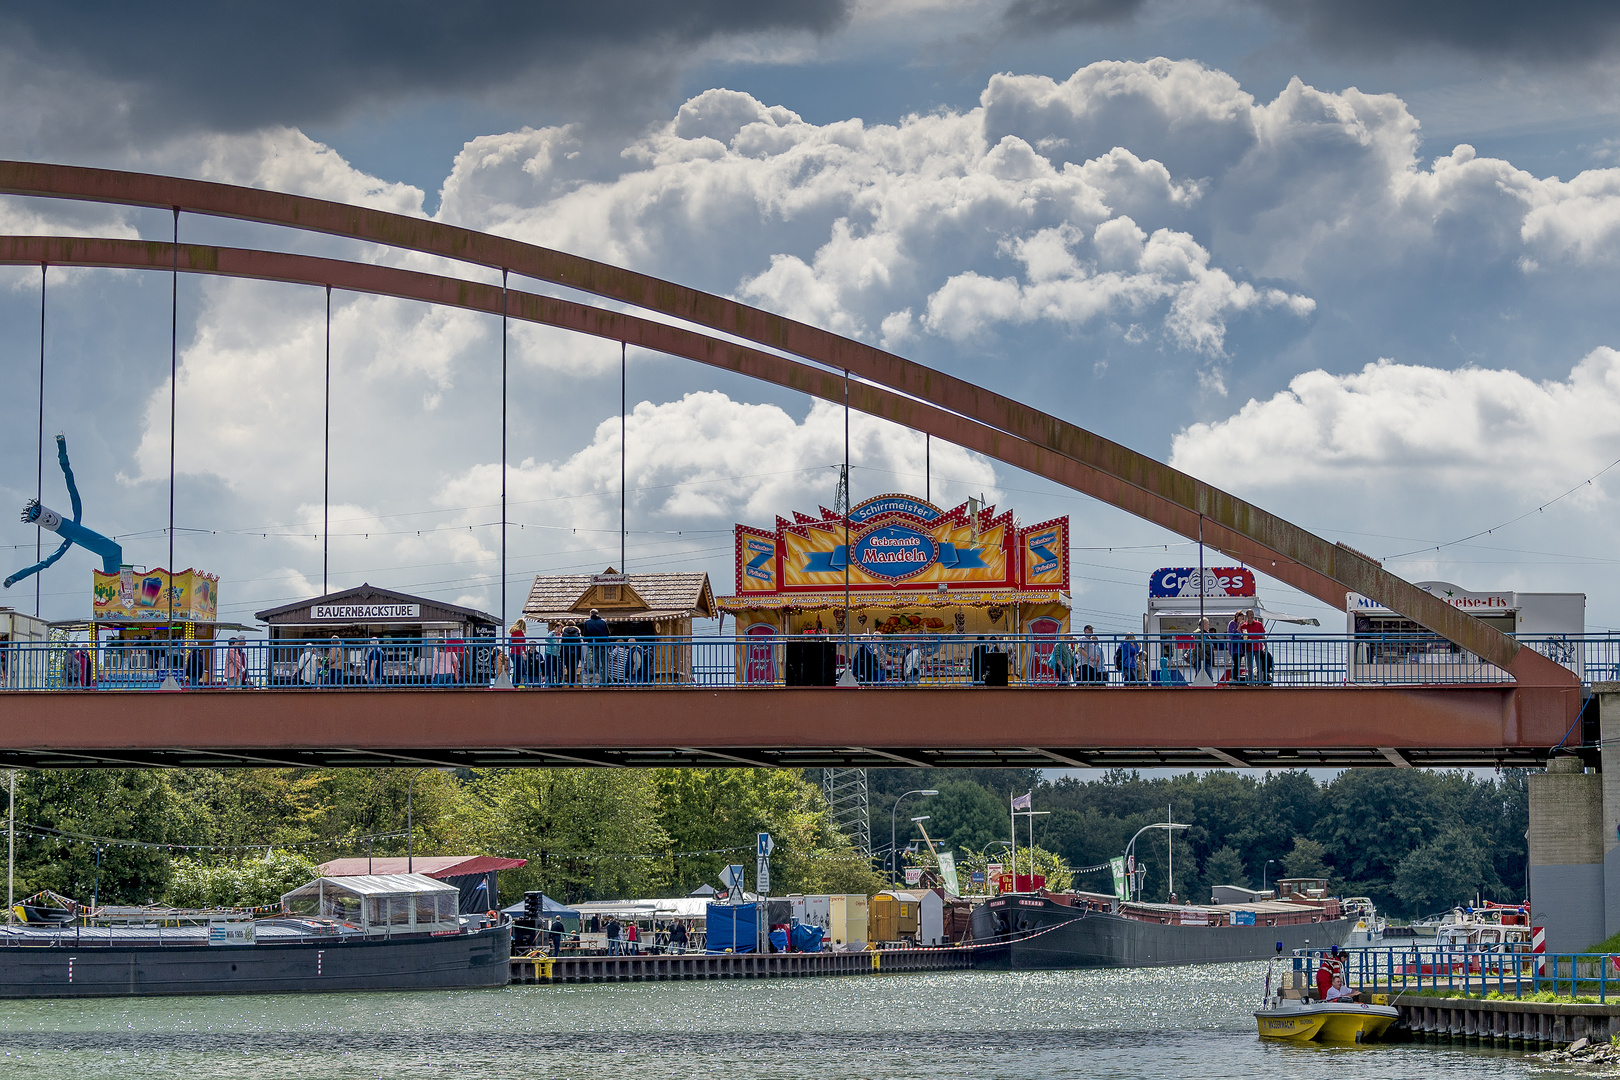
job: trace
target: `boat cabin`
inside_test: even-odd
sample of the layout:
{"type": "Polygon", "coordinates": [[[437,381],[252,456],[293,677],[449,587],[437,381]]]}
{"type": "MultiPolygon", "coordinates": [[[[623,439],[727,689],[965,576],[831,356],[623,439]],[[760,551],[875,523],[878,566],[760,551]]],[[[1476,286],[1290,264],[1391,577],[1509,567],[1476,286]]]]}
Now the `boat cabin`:
{"type": "Polygon", "coordinates": [[[391,874],[318,878],[282,896],[281,906],[289,915],[327,919],[347,924],[371,936],[452,931],[460,929],[458,910],[459,891],[455,886],[421,874],[391,874]]]}
{"type": "Polygon", "coordinates": [[[1310,902],[1322,902],[1328,895],[1328,879],[1324,877],[1295,877],[1291,878],[1279,878],[1276,883],[1279,899],[1298,899],[1310,902]]]}

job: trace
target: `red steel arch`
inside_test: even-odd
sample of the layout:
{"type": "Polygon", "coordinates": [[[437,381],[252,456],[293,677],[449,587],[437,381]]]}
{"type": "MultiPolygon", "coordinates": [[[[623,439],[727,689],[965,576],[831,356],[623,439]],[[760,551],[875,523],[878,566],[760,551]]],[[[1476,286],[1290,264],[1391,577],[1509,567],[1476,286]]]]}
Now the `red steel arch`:
{"type": "Polygon", "coordinates": [[[1491,627],[1448,606],[1341,543],[1329,542],[1226,492],[1096,434],[968,382],[861,343],[732,300],[575,255],[425,219],[280,192],[149,174],[21,161],[0,161],[0,193],[165,208],[358,239],[504,270],[629,304],[798,356],[937,408],[918,412],[908,427],[959,442],[938,411],[961,416],[1038,450],[1043,464],[1027,468],[1241,560],[1337,608],[1348,591],[1360,592],[1513,673],[1519,683],[1576,688],[1576,676],[1491,627]]]}

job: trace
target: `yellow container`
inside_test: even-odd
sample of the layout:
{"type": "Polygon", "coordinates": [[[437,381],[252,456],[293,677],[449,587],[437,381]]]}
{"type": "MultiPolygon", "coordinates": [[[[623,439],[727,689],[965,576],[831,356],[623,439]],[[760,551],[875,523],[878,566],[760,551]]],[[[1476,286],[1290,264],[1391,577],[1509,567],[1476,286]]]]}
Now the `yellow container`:
{"type": "Polygon", "coordinates": [[[868,940],[868,898],[863,894],[834,894],[829,897],[829,927],[825,940],[830,948],[837,951],[861,951],[868,940]]]}
{"type": "Polygon", "coordinates": [[[920,902],[913,894],[885,890],[872,898],[869,909],[870,940],[877,942],[915,941],[917,937],[920,902]]]}

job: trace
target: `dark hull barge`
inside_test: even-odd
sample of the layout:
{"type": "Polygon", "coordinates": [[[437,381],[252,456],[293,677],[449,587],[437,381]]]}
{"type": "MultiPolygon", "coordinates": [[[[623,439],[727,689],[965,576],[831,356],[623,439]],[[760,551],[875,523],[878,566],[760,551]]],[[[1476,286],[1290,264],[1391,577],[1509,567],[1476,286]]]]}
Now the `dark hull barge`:
{"type": "Polygon", "coordinates": [[[458,930],[379,937],[348,931],[340,925],[299,919],[260,920],[253,944],[209,944],[209,927],[0,927],[0,999],[131,996],[201,995],[491,987],[505,985],[509,979],[510,923],[458,930]]]}
{"type": "Polygon", "coordinates": [[[1342,945],[1353,924],[1348,918],[1309,915],[1267,924],[1263,915],[1256,925],[1195,925],[1062,904],[1045,896],[1013,895],[996,898],[972,910],[972,937],[975,944],[1000,946],[986,949],[975,965],[982,968],[1047,969],[1102,967],[1138,967],[1235,962],[1275,957],[1279,941],[1286,951],[1342,945]]]}

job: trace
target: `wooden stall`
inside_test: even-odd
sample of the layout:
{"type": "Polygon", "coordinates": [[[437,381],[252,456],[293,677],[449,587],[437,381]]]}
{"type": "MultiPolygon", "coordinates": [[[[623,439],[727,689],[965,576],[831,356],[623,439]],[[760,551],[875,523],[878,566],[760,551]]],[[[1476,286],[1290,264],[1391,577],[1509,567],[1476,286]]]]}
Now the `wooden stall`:
{"type": "MultiPolygon", "coordinates": [[[[597,610],[617,640],[631,640],[651,652],[650,677],[658,681],[690,681],[692,670],[691,638],[694,619],[714,619],[719,613],[707,573],[699,572],[624,574],[610,566],[601,574],[537,575],[523,610],[525,618],[559,633],[568,625],[582,626],[592,609],[597,610]]],[[[541,636],[532,626],[528,636],[532,644],[541,636]]]]}

